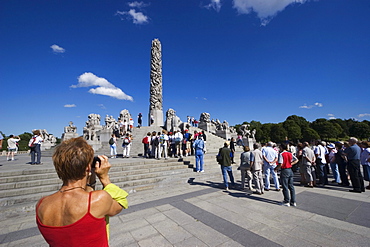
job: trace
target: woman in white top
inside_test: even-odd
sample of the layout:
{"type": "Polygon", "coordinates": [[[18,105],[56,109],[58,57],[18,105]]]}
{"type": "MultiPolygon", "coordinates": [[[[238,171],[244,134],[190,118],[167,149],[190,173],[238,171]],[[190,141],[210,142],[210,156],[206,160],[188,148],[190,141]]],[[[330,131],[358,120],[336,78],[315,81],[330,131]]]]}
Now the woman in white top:
{"type": "Polygon", "coordinates": [[[21,140],[19,137],[19,136],[10,135],[8,140],[7,141],[8,147],[7,160],[10,161],[14,161],[14,154],[17,148],[17,142],[21,140]]]}

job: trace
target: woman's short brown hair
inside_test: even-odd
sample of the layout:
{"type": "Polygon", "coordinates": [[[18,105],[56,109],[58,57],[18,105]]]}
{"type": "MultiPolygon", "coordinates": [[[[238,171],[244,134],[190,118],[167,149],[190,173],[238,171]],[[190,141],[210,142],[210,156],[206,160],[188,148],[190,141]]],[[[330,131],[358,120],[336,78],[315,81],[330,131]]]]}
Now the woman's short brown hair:
{"type": "Polygon", "coordinates": [[[243,151],[244,149],[244,153],[245,152],[251,151],[250,150],[249,146],[244,146],[243,151]]]}
{"type": "Polygon", "coordinates": [[[59,145],[56,148],[52,158],[57,173],[59,178],[63,180],[63,182],[70,181],[74,181],[82,179],[86,174],[86,169],[88,165],[92,163],[94,155],[94,151],[90,145],[82,137],[78,137],[64,141],[59,145]]]}

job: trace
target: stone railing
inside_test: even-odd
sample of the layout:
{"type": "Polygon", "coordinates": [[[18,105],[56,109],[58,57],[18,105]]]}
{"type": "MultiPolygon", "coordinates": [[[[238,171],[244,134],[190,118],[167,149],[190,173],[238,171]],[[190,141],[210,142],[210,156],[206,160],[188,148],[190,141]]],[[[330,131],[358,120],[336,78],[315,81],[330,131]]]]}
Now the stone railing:
{"type": "MultiPolygon", "coordinates": [[[[30,153],[30,150],[26,150],[28,151],[17,151],[17,154],[26,154],[30,153]]],[[[0,156],[6,156],[8,151],[4,150],[2,151],[0,151],[0,156]]]]}

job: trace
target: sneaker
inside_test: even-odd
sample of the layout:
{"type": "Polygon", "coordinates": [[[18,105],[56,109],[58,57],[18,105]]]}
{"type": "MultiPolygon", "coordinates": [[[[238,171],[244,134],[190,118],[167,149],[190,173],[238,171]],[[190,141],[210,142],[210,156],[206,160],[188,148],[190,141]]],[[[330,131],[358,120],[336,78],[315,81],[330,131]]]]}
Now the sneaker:
{"type": "Polygon", "coordinates": [[[294,202],[295,203],[290,203],[290,206],[295,207],[298,205],[294,202]]]}
{"type": "Polygon", "coordinates": [[[230,191],[228,187],[225,188],[226,191],[230,191]]]}
{"type": "Polygon", "coordinates": [[[199,171],[202,173],[204,173],[204,170],[199,171]]]}
{"type": "Polygon", "coordinates": [[[283,206],[290,207],[290,204],[289,203],[281,202],[280,205],[283,206]]]}

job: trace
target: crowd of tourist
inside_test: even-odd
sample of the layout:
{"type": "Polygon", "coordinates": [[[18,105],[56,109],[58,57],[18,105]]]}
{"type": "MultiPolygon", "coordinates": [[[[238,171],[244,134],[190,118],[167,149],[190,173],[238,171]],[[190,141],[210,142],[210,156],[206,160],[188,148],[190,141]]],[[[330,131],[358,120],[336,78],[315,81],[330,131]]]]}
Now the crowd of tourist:
{"type": "MultiPolygon", "coordinates": [[[[252,152],[248,147],[244,147],[244,152],[240,155],[241,189],[245,191],[245,187],[252,191],[252,181],[254,184],[254,194],[262,195],[266,191],[270,191],[270,179],[272,176],[275,189],[275,191],[280,191],[280,182],[283,191],[284,199],[282,205],[289,206],[296,206],[294,186],[293,185],[293,171],[299,171],[300,175],[300,185],[311,188],[320,186],[323,187],[329,184],[328,174],[332,174],[333,180],[330,182],[339,186],[348,187],[351,181],[352,188],[349,192],[360,193],[365,192],[365,188],[370,189],[370,182],[366,188],[363,181],[370,181],[370,152],[369,143],[366,141],[359,142],[356,138],[351,137],[347,142],[343,142],[327,143],[323,141],[317,141],[312,145],[306,142],[295,145],[291,143],[283,143],[279,146],[271,142],[267,143],[261,147],[258,143],[254,144],[252,152]],[[280,172],[280,180],[278,177],[278,172],[280,172]]],[[[226,141],[224,148],[220,149],[219,155],[229,156],[218,162],[221,166],[226,190],[228,190],[229,185],[226,175],[228,171],[232,187],[234,183],[233,173],[225,168],[232,163],[224,160],[232,156],[232,150],[226,147],[230,144],[226,141]]]]}

